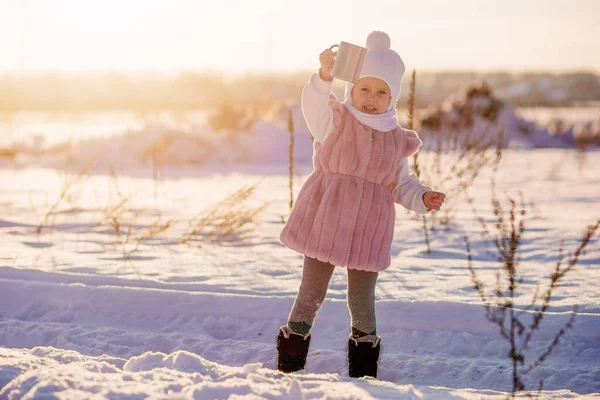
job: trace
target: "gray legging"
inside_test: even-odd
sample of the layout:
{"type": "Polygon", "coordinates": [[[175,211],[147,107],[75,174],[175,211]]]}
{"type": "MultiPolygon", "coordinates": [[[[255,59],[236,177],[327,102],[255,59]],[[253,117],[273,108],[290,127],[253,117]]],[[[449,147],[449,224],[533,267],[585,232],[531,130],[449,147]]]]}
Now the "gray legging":
{"type": "MultiPolygon", "coordinates": [[[[287,322],[303,322],[312,326],[326,296],[329,282],[335,267],[330,263],[304,256],[304,264],[300,287],[287,322]]],[[[350,312],[351,320],[351,326],[363,332],[370,333],[376,329],[375,302],[375,290],[378,273],[353,269],[348,269],[347,306],[350,312]]]]}

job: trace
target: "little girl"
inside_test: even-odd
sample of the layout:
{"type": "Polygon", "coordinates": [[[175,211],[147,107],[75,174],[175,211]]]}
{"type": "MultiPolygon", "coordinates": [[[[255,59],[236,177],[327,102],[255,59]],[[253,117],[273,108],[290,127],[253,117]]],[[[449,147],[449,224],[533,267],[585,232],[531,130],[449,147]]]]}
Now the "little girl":
{"type": "Polygon", "coordinates": [[[376,378],[381,338],[376,334],[375,291],[378,272],[387,269],[391,264],[390,252],[395,220],[395,202],[422,215],[433,209],[439,210],[446,196],[420,184],[416,175],[408,173],[408,157],[417,152],[422,143],[416,132],[399,127],[396,117],[396,107],[405,67],[401,58],[390,46],[390,39],[384,32],[374,31],[367,37],[367,52],[358,82],[346,84],[345,100],[342,104],[331,92],[332,71],[335,55],[330,49],[320,53],[321,67],[304,87],[302,94],[302,110],[309,129],[314,138],[313,171],[303,186],[279,238],[284,245],[304,255],[303,271],[299,290],[286,324],[280,328],[277,340],[277,368],[285,373],[304,369],[311,336],[311,328],[324,299],[335,265],[346,267],[348,272],[347,304],[351,318],[351,330],[348,341],[348,370],[351,377],[371,376],[376,378]]]}

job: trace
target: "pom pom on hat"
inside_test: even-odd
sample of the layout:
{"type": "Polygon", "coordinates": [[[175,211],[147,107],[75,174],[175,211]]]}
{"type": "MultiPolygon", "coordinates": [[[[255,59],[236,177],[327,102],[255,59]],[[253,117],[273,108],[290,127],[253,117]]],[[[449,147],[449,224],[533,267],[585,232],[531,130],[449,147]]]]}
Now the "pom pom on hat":
{"type": "Polygon", "coordinates": [[[385,32],[379,31],[373,31],[367,36],[366,46],[369,51],[386,50],[391,49],[391,41],[389,36],[385,32]]]}

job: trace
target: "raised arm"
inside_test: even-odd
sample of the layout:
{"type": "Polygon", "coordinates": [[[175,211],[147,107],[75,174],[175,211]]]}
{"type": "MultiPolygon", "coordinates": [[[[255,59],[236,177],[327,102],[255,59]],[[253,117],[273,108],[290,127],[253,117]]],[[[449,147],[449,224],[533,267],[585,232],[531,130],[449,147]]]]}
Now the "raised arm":
{"type": "Polygon", "coordinates": [[[417,176],[411,173],[409,175],[408,159],[405,158],[399,171],[398,175],[397,182],[392,189],[392,193],[394,200],[394,202],[400,204],[406,208],[414,211],[420,214],[426,214],[429,212],[426,207],[422,197],[424,193],[433,190],[428,187],[421,184],[417,176]]]}
{"type": "Polygon", "coordinates": [[[331,83],[333,79],[331,73],[335,59],[336,54],[330,49],[326,49],[319,54],[319,60],[321,65],[319,72],[312,75],[309,81],[304,87],[302,93],[302,111],[308,127],[312,135],[316,141],[322,143],[332,131],[334,127],[333,112],[328,103],[331,92],[331,83]]]}
{"type": "Polygon", "coordinates": [[[333,129],[333,112],[328,103],[331,90],[331,82],[321,79],[318,73],[314,73],[311,77],[309,81],[303,88],[301,99],[302,110],[305,120],[310,131],[315,140],[322,143],[333,129]]]}

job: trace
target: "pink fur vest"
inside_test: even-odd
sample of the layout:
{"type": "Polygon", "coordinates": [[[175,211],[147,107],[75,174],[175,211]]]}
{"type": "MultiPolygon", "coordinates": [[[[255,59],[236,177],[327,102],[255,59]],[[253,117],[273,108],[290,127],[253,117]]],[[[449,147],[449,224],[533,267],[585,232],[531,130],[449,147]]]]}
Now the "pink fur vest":
{"type": "Polygon", "coordinates": [[[334,97],[330,97],[329,104],[333,110],[334,130],[323,143],[314,142],[313,164],[314,169],[300,191],[287,221],[278,238],[286,246],[302,254],[339,266],[368,271],[379,271],[387,269],[391,263],[390,250],[393,237],[395,218],[394,200],[391,190],[395,185],[403,160],[416,152],[423,143],[415,132],[398,127],[388,132],[377,131],[361,123],[334,97]]]}

